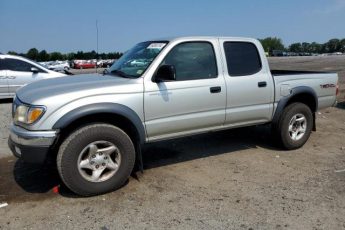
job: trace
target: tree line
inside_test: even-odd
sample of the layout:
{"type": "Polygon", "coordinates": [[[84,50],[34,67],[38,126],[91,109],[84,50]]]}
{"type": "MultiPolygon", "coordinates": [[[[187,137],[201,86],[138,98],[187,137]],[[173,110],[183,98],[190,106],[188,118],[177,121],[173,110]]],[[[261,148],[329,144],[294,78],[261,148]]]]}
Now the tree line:
{"type": "Polygon", "coordinates": [[[325,53],[345,52],[345,38],[341,39],[331,39],[327,42],[323,43],[311,42],[312,43],[304,42],[294,43],[290,45],[287,47],[285,47],[281,39],[276,37],[268,37],[264,39],[259,39],[263,46],[265,51],[270,53],[274,50],[278,50],[290,52],[301,53],[314,53],[318,54],[325,53]]]}
{"type": "Polygon", "coordinates": [[[81,51],[68,53],[67,54],[63,54],[59,52],[53,52],[49,53],[45,50],[39,51],[39,50],[35,48],[31,48],[25,53],[17,53],[13,51],[9,51],[8,54],[10,54],[22,56],[40,62],[50,61],[63,60],[72,60],[79,59],[83,60],[98,59],[117,59],[121,57],[123,53],[117,52],[103,53],[97,54],[96,51],[92,50],[91,52],[85,52],[81,51]]]}
{"type": "MultiPolygon", "coordinates": [[[[262,44],[265,51],[266,52],[270,53],[274,50],[279,50],[288,52],[301,53],[314,53],[318,54],[323,53],[329,53],[340,52],[345,53],[345,39],[331,39],[327,42],[323,43],[311,42],[312,43],[304,42],[294,43],[285,48],[281,38],[273,37],[268,37],[263,39],[258,39],[262,44]]],[[[8,54],[20,55],[28,58],[34,60],[41,62],[45,61],[66,60],[83,59],[81,60],[100,59],[117,59],[121,57],[123,53],[119,52],[102,53],[98,54],[93,49],[91,52],[87,52],[79,51],[75,53],[73,52],[65,54],[58,52],[53,52],[49,53],[45,50],[40,51],[35,48],[31,48],[25,53],[17,53],[13,51],[9,51],[8,54]]]]}

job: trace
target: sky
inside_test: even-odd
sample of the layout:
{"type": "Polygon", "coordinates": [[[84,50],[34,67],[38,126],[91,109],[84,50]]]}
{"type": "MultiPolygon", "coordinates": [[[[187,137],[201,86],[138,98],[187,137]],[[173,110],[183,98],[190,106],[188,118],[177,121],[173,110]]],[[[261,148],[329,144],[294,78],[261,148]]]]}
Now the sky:
{"type": "Polygon", "coordinates": [[[98,23],[98,42],[99,52],[122,52],[141,41],[165,37],[201,35],[199,36],[236,36],[262,38],[273,36],[281,38],[286,46],[295,42],[310,42],[314,41],[323,43],[332,38],[345,38],[345,0],[208,0],[172,0],[168,1],[160,0],[102,0],[98,1],[94,0],[58,0],[0,0],[0,52],[5,53],[9,51],[24,52],[33,47],[50,52],[56,51],[64,53],[75,52],[79,50],[86,51],[97,50],[96,19],[98,23]]]}

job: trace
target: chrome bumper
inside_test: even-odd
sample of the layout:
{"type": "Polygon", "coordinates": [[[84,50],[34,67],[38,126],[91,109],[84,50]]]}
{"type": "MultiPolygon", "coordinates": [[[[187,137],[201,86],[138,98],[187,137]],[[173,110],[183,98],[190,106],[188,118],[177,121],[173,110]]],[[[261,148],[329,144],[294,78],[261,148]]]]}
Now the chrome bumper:
{"type": "Polygon", "coordinates": [[[58,131],[33,131],[27,130],[13,124],[12,123],[10,130],[10,135],[8,141],[8,145],[12,152],[16,157],[20,158],[24,161],[30,163],[40,163],[40,164],[45,162],[48,155],[54,142],[57,138],[58,131]]]}
{"type": "Polygon", "coordinates": [[[51,146],[54,142],[57,136],[58,132],[50,130],[51,131],[30,131],[22,128],[13,124],[12,124],[10,128],[10,139],[15,143],[20,145],[29,146],[51,146]]]}
{"type": "Polygon", "coordinates": [[[337,106],[338,102],[336,99],[334,103],[332,106],[335,107],[337,106]]]}

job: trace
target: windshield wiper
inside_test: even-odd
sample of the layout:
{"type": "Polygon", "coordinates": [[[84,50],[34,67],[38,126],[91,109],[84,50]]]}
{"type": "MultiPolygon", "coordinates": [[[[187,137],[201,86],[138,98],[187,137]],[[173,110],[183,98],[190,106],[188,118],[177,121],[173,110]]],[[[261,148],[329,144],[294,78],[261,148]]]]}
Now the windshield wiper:
{"type": "Polygon", "coordinates": [[[128,78],[132,78],[135,76],[129,75],[127,74],[122,71],[118,70],[113,70],[109,73],[115,74],[121,77],[128,78]]]}

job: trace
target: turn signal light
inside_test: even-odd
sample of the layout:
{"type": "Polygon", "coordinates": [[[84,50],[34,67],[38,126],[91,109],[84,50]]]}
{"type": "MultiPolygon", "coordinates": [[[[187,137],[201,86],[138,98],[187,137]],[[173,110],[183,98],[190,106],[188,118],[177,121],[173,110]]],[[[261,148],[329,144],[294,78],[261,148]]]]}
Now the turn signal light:
{"type": "Polygon", "coordinates": [[[36,107],[38,108],[33,108],[29,109],[27,117],[27,123],[30,124],[31,124],[38,120],[43,113],[44,111],[44,109],[40,107],[36,107]]]}

